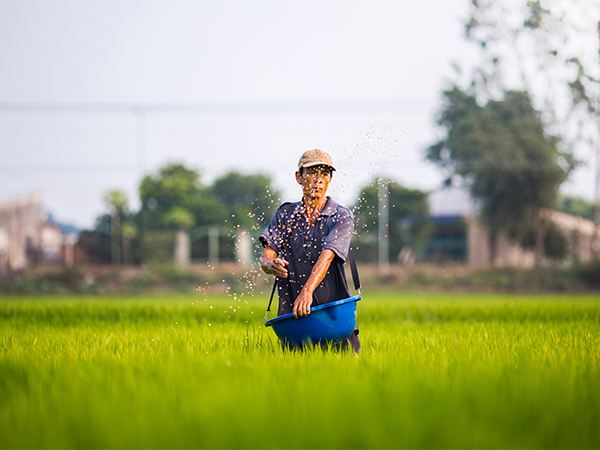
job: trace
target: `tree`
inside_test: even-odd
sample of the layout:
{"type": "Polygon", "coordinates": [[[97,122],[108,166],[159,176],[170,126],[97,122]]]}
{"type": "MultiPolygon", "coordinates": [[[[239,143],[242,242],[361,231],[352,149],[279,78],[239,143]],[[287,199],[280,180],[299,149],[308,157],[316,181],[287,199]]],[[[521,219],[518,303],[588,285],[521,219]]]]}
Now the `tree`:
{"type": "Polygon", "coordinates": [[[112,209],[111,246],[112,263],[115,265],[121,264],[121,257],[120,220],[121,216],[128,206],[128,200],[127,196],[123,191],[117,190],[106,191],[103,198],[105,205],[112,209]]]}
{"type": "Polygon", "coordinates": [[[79,235],[77,246],[82,249],[92,263],[99,264],[108,264],[112,261],[111,248],[111,238],[112,218],[110,214],[104,214],[97,217],[94,230],[83,230],[79,235]]]}
{"type": "Polygon", "coordinates": [[[215,180],[212,186],[212,192],[221,204],[227,208],[227,216],[233,219],[231,223],[250,229],[260,229],[268,223],[277,206],[277,194],[272,185],[272,180],[269,176],[261,174],[244,175],[235,171],[231,171],[215,180]]]}
{"type": "Polygon", "coordinates": [[[592,243],[592,250],[597,258],[600,239],[600,150],[600,140],[597,131],[600,124],[600,67],[598,63],[600,28],[600,4],[592,0],[568,1],[540,0],[472,0],[470,14],[465,24],[466,36],[480,48],[481,57],[468,82],[471,90],[479,100],[497,99],[508,90],[521,90],[528,91],[544,122],[552,134],[560,136],[565,148],[572,148],[586,161],[595,155],[596,175],[594,194],[594,220],[596,224],[596,235],[592,243]]]}
{"type": "Polygon", "coordinates": [[[170,259],[174,253],[177,241],[180,245],[185,245],[184,241],[175,239],[176,234],[186,234],[195,227],[208,224],[223,223],[225,215],[223,209],[209,188],[201,184],[199,171],[189,168],[182,164],[169,163],[159,169],[156,174],[147,175],[142,181],[139,188],[141,206],[136,222],[139,230],[141,243],[140,254],[144,261],[163,262],[170,259]]]}
{"type": "Polygon", "coordinates": [[[521,91],[508,91],[500,101],[490,100],[483,106],[479,106],[474,95],[470,95],[455,87],[443,93],[447,99],[438,122],[446,130],[446,137],[428,149],[427,158],[447,171],[449,183],[456,174],[466,183],[473,197],[481,202],[481,216],[489,231],[493,263],[495,256],[495,241],[498,233],[503,232],[517,241],[521,240],[529,228],[533,228],[535,232],[536,263],[540,264],[543,254],[543,241],[551,223],[544,213],[544,208],[551,208],[555,205],[559,186],[568,176],[577,163],[570,153],[559,150],[557,137],[545,135],[540,114],[533,108],[529,95],[521,91]]]}
{"type": "Polygon", "coordinates": [[[594,220],[594,205],[584,199],[576,197],[570,196],[560,196],[557,202],[556,209],[565,213],[584,218],[590,220],[594,220]]]}
{"type": "Polygon", "coordinates": [[[132,221],[127,221],[122,224],[121,228],[121,232],[123,244],[123,249],[124,263],[127,265],[131,265],[134,263],[133,248],[133,241],[138,235],[138,229],[132,221]]]}
{"type": "Polygon", "coordinates": [[[427,193],[419,190],[409,189],[393,180],[380,180],[376,179],[361,189],[360,198],[353,207],[355,218],[355,231],[361,250],[359,254],[362,259],[375,259],[376,255],[379,224],[379,213],[378,209],[379,199],[379,183],[384,183],[388,186],[389,231],[390,253],[397,256],[404,245],[410,245],[413,249],[418,247],[427,235],[428,229],[424,220],[428,213],[427,193]]]}
{"type": "Polygon", "coordinates": [[[157,175],[147,175],[142,181],[139,188],[141,207],[139,214],[139,225],[142,230],[174,230],[182,227],[187,229],[197,226],[207,224],[222,223],[224,216],[224,212],[210,189],[200,184],[200,173],[181,164],[174,164],[170,163],[159,169],[157,175]]]}
{"type": "MultiPolygon", "coordinates": [[[[180,238],[195,227],[214,226],[229,226],[232,232],[228,239],[229,243],[222,248],[224,254],[232,256],[234,251],[233,236],[239,227],[249,228],[256,231],[265,226],[277,204],[274,200],[277,196],[270,177],[261,174],[243,175],[236,172],[231,172],[219,178],[210,186],[202,185],[199,171],[178,164],[169,163],[162,167],[155,173],[145,176],[139,187],[141,207],[137,214],[128,214],[127,209],[127,197],[120,191],[110,191],[104,195],[105,203],[111,207],[113,214],[98,218],[96,230],[83,232],[80,242],[96,260],[100,261],[112,253],[120,263],[122,251],[126,263],[142,260],[146,262],[163,262],[170,259],[177,241],[180,249],[187,246],[185,239],[175,239],[176,232],[180,238]],[[112,239],[112,249],[105,243],[112,239]]],[[[197,240],[194,244],[199,249],[204,248],[197,240]]]]}
{"type": "MultiPolygon", "coordinates": [[[[556,223],[551,222],[548,228],[548,230],[543,240],[543,249],[545,256],[555,261],[559,261],[568,257],[570,253],[569,242],[560,227],[556,223]]],[[[536,243],[536,237],[534,231],[531,229],[525,233],[521,242],[522,247],[528,249],[535,249],[536,243]]],[[[578,255],[572,255],[575,257],[578,255]]]]}
{"type": "Polygon", "coordinates": [[[480,50],[480,59],[468,81],[475,91],[477,98],[482,100],[497,99],[510,90],[520,90],[529,92],[545,123],[552,127],[552,132],[566,138],[568,126],[579,120],[592,120],[594,127],[599,110],[599,98],[598,41],[595,35],[600,8],[597,2],[583,0],[576,2],[545,0],[472,0],[468,18],[465,24],[465,35],[480,50]],[[571,115],[569,104],[577,109],[581,114],[571,115]]]}

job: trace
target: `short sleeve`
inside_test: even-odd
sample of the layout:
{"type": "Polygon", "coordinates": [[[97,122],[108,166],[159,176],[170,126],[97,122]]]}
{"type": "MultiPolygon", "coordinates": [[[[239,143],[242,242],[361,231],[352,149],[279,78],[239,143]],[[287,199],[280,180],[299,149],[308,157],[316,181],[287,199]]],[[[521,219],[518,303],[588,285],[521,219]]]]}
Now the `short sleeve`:
{"type": "Polygon", "coordinates": [[[351,240],[354,230],[354,219],[351,211],[343,207],[339,207],[335,214],[329,218],[330,222],[329,231],[323,242],[323,249],[328,249],[332,251],[345,262],[348,255],[351,240]]]}
{"type": "Polygon", "coordinates": [[[286,205],[282,205],[278,209],[269,224],[259,237],[259,241],[264,247],[269,246],[278,253],[280,253],[283,247],[287,218],[286,211],[284,207],[286,205]]]}

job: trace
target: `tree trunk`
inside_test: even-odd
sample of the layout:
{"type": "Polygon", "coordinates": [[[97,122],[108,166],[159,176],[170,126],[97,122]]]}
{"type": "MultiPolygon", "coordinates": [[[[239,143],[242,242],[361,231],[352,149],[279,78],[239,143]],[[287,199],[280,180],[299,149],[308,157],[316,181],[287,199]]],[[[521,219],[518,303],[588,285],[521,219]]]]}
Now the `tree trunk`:
{"type": "Polygon", "coordinates": [[[496,256],[497,244],[496,246],[497,240],[497,232],[490,229],[489,232],[488,239],[489,237],[490,259],[490,266],[493,268],[495,265],[496,256]]]}
{"type": "Polygon", "coordinates": [[[123,261],[124,265],[128,266],[133,265],[132,239],[127,237],[128,238],[124,237],[123,240],[123,261]]]}
{"type": "Polygon", "coordinates": [[[535,236],[535,267],[540,267],[543,261],[544,255],[544,240],[552,222],[550,217],[544,217],[543,213],[539,210],[535,210],[533,214],[533,221],[535,236]]]}
{"type": "Polygon", "coordinates": [[[119,265],[121,260],[120,253],[120,235],[119,231],[120,225],[119,215],[119,211],[114,211],[112,216],[111,227],[111,249],[112,265],[119,265]]]}

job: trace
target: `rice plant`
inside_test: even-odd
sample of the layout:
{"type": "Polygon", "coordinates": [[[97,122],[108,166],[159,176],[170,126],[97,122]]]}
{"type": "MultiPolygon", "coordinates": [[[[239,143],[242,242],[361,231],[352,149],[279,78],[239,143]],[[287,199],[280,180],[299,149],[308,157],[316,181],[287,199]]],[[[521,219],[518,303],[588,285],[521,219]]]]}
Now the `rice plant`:
{"type": "Polygon", "coordinates": [[[540,296],[415,294],[375,295],[358,303],[361,346],[360,356],[315,348],[302,353],[283,351],[271,329],[263,327],[264,300],[223,297],[98,298],[4,299],[0,300],[0,448],[414,448],[598,448],[600,442],[600,300],[592,296],[540,296]]]}

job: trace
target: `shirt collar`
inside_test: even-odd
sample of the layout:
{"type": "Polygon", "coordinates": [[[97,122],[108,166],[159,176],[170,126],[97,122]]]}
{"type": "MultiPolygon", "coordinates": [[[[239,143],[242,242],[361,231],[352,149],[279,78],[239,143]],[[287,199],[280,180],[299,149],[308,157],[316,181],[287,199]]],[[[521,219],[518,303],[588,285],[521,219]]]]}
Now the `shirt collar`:
{"type": "MultiPolygon", "coordinates": [[[[330,216],[334,215],[337,209],[338,205],[330,196],[327,196],[327,201],[323,209],[320,211],[319,216],[330,216]]],[[[297,204],[297,210],[299,211],[302,206],[302,200],[300,200],[297,204]]]]}
{"type": "Polygon", "coordinates": [[[319,215],[322,216],[330,216],[334,215],[336,211],[338,206],[336,202],[330,197],[328,195],[327,200],[327,202],[325,206],[321,211],[319,215]]]}

